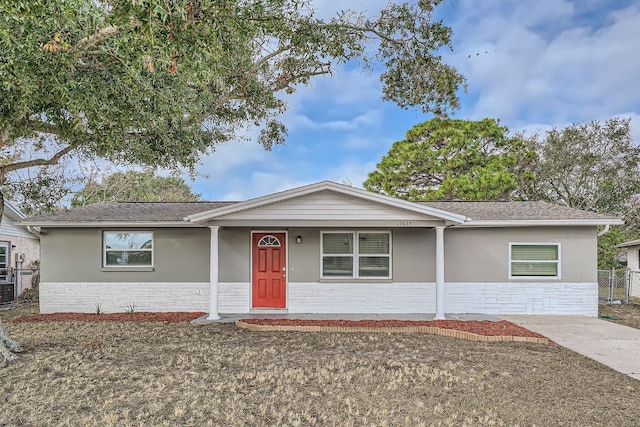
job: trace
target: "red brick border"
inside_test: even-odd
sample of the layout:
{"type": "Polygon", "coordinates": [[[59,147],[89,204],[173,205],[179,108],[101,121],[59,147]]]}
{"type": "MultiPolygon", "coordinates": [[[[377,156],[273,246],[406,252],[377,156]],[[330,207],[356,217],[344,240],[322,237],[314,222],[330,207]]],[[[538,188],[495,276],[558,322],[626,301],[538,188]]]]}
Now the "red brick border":
{"type": "Polygon", "coordinates": [[[456,330],[425,326],[387,327],[358,327],[336,326],[307,326],[261,325],[253,324],[241,321],[236,321],[235,326],[252,331],[284,331],[307,332],[327,332],[352,333],[424,333],[457,338],[473,341],[486,342],[512,341],[545,344],[550,344],[553,342],[547,338],[516,336],[493,336],[481,335],[469,332],[456,330]]]}

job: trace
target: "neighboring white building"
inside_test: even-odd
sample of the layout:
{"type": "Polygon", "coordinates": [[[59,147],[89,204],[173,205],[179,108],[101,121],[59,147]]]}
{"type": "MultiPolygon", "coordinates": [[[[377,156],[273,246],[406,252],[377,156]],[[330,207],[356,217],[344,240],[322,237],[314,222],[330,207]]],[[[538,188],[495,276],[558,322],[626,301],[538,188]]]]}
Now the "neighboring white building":
{"type": "Polygon", "coordinates": [[[633,240],[616,245],[617,248],[622,248],[626,249],[627,267],[632,273],[632,279],[631,283],[630,296],[640,298],[640,240],[633,240]]]}
{"type": "MultiPolygon", "coordinates": [[[[29,267],[33,261],[38,261],[40,258],[40,236],[36,229],[29,227],[15,225],[16,222],[27,217],[12,204],[5,199],[4,211],[0,225],[0,281],[5,281],[10,280],[9,274],[11,268],[23,269],[29,267]]],[[[22,281],[18,284],[18,295],[25,289],[29,287],[30,281],[22,281]]]]}

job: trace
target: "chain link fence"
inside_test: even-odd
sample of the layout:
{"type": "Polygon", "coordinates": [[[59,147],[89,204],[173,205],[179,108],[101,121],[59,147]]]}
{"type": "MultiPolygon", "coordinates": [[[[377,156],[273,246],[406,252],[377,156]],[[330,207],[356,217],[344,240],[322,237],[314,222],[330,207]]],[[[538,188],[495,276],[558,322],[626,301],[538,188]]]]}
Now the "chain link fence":
{"type": "Polygon", "coordinates": [[[631,277],[632,275],[630,271],[625,269],[598,270],[599,300],[601,303],[616,304],[628,304],[629,302],[631,277]]]}
{"type": "Polygon", "coordinates": [[[7,304],[14,301],[28,289],[38,289],[40,275],[39,269],[0,269],[0,304],[7,304]]]}
{"type": "Polygon", "coordinates": [[[629,271],[629,289],[628,293],[631,301],[635,303],[640,303],[640,272],[636,271],[629,271]]]}

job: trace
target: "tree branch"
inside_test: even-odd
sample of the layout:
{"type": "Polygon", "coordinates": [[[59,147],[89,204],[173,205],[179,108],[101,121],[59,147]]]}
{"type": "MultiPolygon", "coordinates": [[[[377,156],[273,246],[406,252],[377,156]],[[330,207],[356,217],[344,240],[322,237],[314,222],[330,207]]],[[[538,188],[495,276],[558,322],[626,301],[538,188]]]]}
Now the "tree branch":
{"type": "Polygon", "coordinates": [[[73,150],[73,147],[69,145],[58,152],[48,159],[41,158],[37,159],[33,159],[0,166],[0,176],[5,176],[9,172],[31,167],[40,166],[46,166],[53,165],[57,164],[60,159],[67,154],[73,150]]]}
{"type": "Polygon", "coordinates": [[[49,134],[58,135],[58,129],[55,125],[39,120],[32,120],[28,119],[26,124],[29,128],[35,131],[49,134]]]}
{"type": "MultiPolygon", "coordinates": [[[[109,25],[98,30],[92,35],[82,39],[69,49],[69,53],[77,53],[88,49],[97,45],[103,41],[108,39],[120,33],[120,30],[117,26],[109,25]]],[[[136,18],[131,16],[129,27],[130,30],[141,26],[143,24],[136,18]]]]}
{"type": "Polygon", "coordinates": [[[405,42],[401,40],[395,39],[375,29],[370,27],[366,27],[358,26],[350,24],[336,24],[336,26],[353,30],[366,33],[371,33],[384,40],[391,43],[398,45],[405,46],[405,42]]]}
{"type": "Polygon", "coordinates": [[[251,69],[248,73],[248,75],[253,75],[258,71],[259,67],[266,63],[271,59],[282,53],[286,52],[286,51],[290,50],[291,46],[285,46],[257,60],[251,69]]]}
{"type": "Polygon", "coordinates": [[[309,78],[320,75],[331,74],[330,64],[332,64],[328,62],[321,65],[316,70],[291,76],[290,78],[285,77],[275,81],[275,85],[271,86],[271,90],[275,93],[285,89],[295,80],[299,78],[309,78]],[[326,66],[330,68],[322,68],[322,66],[326,66]]]}
{"type": "Polygon", "coordinates": [[[69,49],[69,53],[75,53],[81,51],[83,51],[96,45],[107,39],[112,37],[119,33],[119,29],[112,25],[106,27],[99,30],[95,33],[82,39],[74,46],[69,49]]]}
{"type": "Polygon", "coordinates": [[[3,128],[0,132],[0,147],[4,147],[8,145],[10,137],[9,128],[3,128]]]}

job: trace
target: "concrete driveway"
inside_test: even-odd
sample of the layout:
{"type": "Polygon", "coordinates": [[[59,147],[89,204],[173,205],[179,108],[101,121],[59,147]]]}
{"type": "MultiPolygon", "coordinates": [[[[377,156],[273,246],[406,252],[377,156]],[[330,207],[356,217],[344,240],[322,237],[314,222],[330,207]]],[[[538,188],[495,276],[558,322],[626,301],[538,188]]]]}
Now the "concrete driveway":
{"type": "Polygon", "coordinates": [[[618,371],[640,380],[640,330],[596,318],[583,316],[537,315],[500,315],[501,318],[543,335],[561,345],[580,354],[595,360],[618,371]]]}

